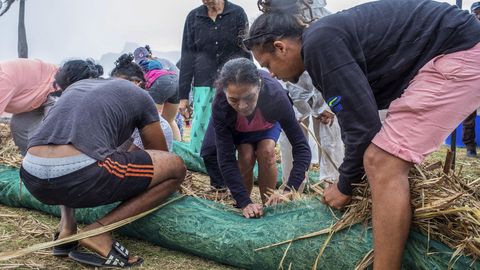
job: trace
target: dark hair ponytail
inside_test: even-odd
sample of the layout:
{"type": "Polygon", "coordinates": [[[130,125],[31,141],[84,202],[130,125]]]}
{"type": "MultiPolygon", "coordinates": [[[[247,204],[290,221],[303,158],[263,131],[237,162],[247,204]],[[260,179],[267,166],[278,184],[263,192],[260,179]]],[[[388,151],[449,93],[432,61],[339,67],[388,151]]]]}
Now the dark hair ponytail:
{"type": "Polygon", "coordinates": [[[63,90],[72,84],[80,80],[92,78],[97,78],[103,75],[103,66],[96,64],[91,58],[86,60],[71,60],[64,63],[59,69],[55,76],[55,84],[63,90]]]}
{"type": "Polygon", "coordinates": [[[302,2],[303,1],[295,0],[258,0],[257,5],[260,11],[264,13],[276,12],[291,13],[297,13],[300,8],[300,2],[302,2]]]}
{"type": "Polygon", "coordinates": [[[133,63],[134,58],[133,54],[124,54],[119,57],[115,62],[115,68],[112,70],[110,75],[113,77],[118,77],[126,79],[130,81],[140,81],[142,88],[146,81],[142,70],[140,66],[134,62],[133,63]]]}
{"type": "Polygon", "coordinates": [[[250,29],[248,37],[243,42],[246,48],[250,50],[255,47],[259,47],[262,51],[269,52],[273,52],[274,50],[273,42],[283,38],[300,38],[307,24],[301,20],[300,12],[302,5],[308,5],[305,1],[295,0],[258,0],[257,4],[259,8],[264,14],[260,15],[253,23],[250,29]]]}
{"type": "Polygon", "coordinates": [[[236,84],[241,85],[245,84],[250,85],[260,85],[260,75],[256,66],[252,61],[246,58],[236,58],[229,61],[225,63],[220,72],[215,84],[217,89],[221,89],[223,90],[231,84],[236,84]]]}
{"type": "Polygon", "coordinates": [[[149,53],[149,57],[153,57],[151,56],[153,55],[150,47],[148,44],[146,46],[145,44],[145,48],[148,52],[149,53]]]}

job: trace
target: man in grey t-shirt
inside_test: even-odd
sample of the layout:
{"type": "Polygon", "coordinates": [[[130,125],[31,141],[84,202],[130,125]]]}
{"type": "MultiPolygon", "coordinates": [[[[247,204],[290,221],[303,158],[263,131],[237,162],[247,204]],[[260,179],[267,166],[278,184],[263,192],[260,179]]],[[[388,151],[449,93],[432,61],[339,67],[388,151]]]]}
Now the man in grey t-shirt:
{"type": "MultiPolygon", "coordinates": [[[[32,137],[20,171],[21,177],[27,188],[37,199],[46,204],[61,205],[60,231],[56,234],[56,238],[61,239],[76,233],[75,208],[94,207],[119,201],[123,202],[106,215],[83,229],[91,230],[123,220],[155,207],[161,203],[171,194],[176,191],[184,178],[186,170],[182,160],[177,156],[168,152],[164,136],[160,127],[158,114],[154,103],[148,93],[127,80],[119,79],[102,80],[91,79],[80,81],[68,87],[58,101],[49,112],[36,133],[32,137]],[[145,149],[128,152],[117,152],[117,147],[130,138],[135,128],[139,130],[145,149]]],[[[79,262],[95,266],[131,266],[143,262],[139,256],[132,257],[122,245],[113,241],[109,232],[79,241],[81,245],[96,253],[88,253],[76,251],[77,244],[66,244],[55,247],[52,253],[57,256],[67,256],[79,262]]]]}

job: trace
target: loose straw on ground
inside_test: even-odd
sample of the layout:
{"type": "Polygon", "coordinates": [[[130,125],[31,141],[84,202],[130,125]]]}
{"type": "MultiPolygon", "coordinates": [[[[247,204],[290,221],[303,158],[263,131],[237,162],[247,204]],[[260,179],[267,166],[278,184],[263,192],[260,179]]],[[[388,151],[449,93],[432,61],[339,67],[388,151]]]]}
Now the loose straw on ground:
{"type": "Polygon", "coordinates": [[[18,150],[12,139],[9,124],[7,123],[0,123],[0,163],[6,165],[17,168],[19,168],[22,160],[22,157],[18,151],[18,150]]]}
{"type": "MultiPolygon", "coordinates": [[[[480,257],[480,181],[476,180],[469,182],[452,172],[444,174],[445,167],[433,164],[429,166],[413,166],[409,178],[411,194],[411,201],[414,212],[412,223],[412,227],[426,235],[431,239],[437,240],[445,244],[454,250],[451,263],[454,263],[458,256],[465,255],[470,256],[475,260],[480,257]]],[[[255,249],[258,251],[326,234],[331,234],[358,223],[367,222],[371,219],[371,199],[369,186],[366,182],[356,185],[352,201],[341,218],[331,227],[288,240],[255,249]]],[[[373,260],[373,254],[367,257],[368,253],[357,269],[365,269],[373,260]]],[[[313,186],[312,190],[320,195],[323,194],[323,190],[318,184],[313,186]]],[[[322,248],[328,243],[328,238],[322,248]]]]}
{"type": "Polygon", "coordinates": [[[78,233],[74,235],[58,240],[38,244],[22,249],[14,251],[0,253],[0,261],[3,261],[26,255],[40,250],[49,248],[63,244],[72,242],[91,237],[108,232],[123,226],[141,218],[157,210],[182,198],[187,195],[181,195],[162,204],[150,210],[141,213],[135,216],[95,229],[83,232],[78,233]]]}

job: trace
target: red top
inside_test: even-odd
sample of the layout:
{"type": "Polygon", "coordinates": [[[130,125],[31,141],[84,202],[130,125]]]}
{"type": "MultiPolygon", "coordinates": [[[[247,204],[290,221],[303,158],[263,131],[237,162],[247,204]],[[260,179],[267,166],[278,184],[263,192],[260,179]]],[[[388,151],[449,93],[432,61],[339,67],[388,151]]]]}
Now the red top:
{"type": "Polygon", "coordinates": [[[254,114],[254,118],[249,121],[246,117],[241,115],[237,113],[237,118],[236,122],[235,129],[240,132],[250,132],[261,131],[269,129],[274,125],[266,120],[263,115],[260,109],[256,108],[254,114]]]}

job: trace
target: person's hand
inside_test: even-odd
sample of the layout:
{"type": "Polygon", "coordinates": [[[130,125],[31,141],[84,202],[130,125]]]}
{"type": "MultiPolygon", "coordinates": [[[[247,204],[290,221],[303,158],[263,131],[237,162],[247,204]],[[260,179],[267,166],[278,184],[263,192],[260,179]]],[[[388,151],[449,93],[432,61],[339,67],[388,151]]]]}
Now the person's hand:
{"type": "Polygon", "coordinates": [[[320,121],[322,124],[332,126],[334,122],[334,117],[336,116],[332,113],[326,110],[319,115],[320,121]]]}
{"type": "Polygon", "coordinates": [[[292,196],[292,193],[289,191],[283,191],[283,193],[272,193],[265,205],[270,206],[274,206],[278,204],[283,202],[290,201],[292,196]]]}
{"type": "Polygon", "coordinates": [[[337,209],[341,209],[345,207],[348,203],[350,203],[352,196],[346,195],[340,192],[338,188],[336,182],[325,187],[324,192],[323,202],[333,208],[337,209]]]}
{"type": "Polygon", "coordinates": [[[188,99],[181,99],[179,105],[178,109],[179,109],[180,114],[186,119],[190,119],[189,103],[188,99]]]}
{"type": "Polygon", "coordinates": [[[260,204],[256,204],[250,203],[252,204],[249,204],[245,207],[242,209],[243,215],[246,218],[258,218],[262,216],[263,216],[263,206],[260,204]]]}

